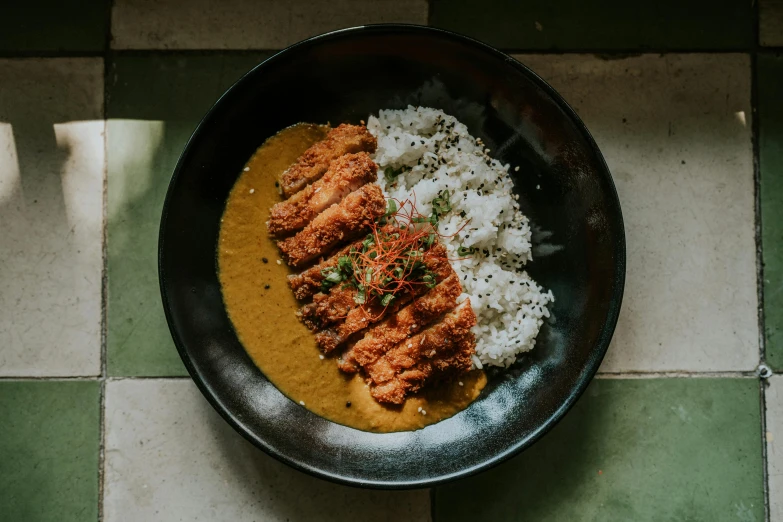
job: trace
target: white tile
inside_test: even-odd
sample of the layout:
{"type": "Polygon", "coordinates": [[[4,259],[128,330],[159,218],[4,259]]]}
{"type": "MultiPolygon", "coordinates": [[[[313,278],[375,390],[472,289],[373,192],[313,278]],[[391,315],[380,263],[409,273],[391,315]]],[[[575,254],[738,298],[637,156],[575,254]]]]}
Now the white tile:
{"type": "Polygon", "coordinates": [[[321,522],[350,520],[363,521],[430,521],[429,495],[427,491],[393,492],[365,490],[332,484],[294,470],[264,454],[242,438],[213,410],[189,379],[145,379],[111,381],[107,383],[104,512],[106,522],[198,520],[210,521],[321,522]]]}
{"type": "Polygon", "coordinates": [[[759,21],[760,43],[764,46],[783,46],[783,0],[760,0],[759,9],[759,21]]]}
{"type": "Polygon", "coordinates": [[[294,0],[285,2],[274,0],[228,0],[221,2],[206,0],[195,0],[185,3],[174,0],[116,0],[114,4],[112,15],[113,48],[120,49],[274,49],[281,48],[308,37],[335,29],[373,23],[401,22],[426,24],[428,12],[427,0],[294,0]]]}
{"type": "Polygon", "coordinates": [[[783,376],[777,375],[769,379],[765,395],[766,403],[766,434],[765,434],[767,453],[769,504],[770,510],[770,522],[783,522],[783,376]]]}
{"type": "Polygon", "coordinates": [[[585,55],[546,55],[517,57],[550,82],[581,115],[607,160],[619,192],[627,235],[627,279],[620,321],[601,371],[716,371],[749,370],[758,364],[758,342],[754,215],[754,192],[750,110],[750,63],[747,55],[652,55],[612,60],[585,55]]]}
{"type": "Polygon", "coordinates": [[[103,60],[90,58],[0,60],[0,267],[0,376],[49,376],[98,375],[100,371],[102,201],[104,173],[103,60]]]}

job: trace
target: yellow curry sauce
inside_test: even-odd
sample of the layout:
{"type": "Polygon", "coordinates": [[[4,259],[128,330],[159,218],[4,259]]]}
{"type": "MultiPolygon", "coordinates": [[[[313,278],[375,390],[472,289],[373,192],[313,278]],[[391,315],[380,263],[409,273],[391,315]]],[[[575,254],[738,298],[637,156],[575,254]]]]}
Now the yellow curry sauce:
{"type": "Polygon", "coordinates": [[[266,141],[251,158],[232,190],[223,216],[219,240],[218,265],[223,295],[228,313],[241,342],[253,360],[269,379],[287,396],[315,413],[335,422],[366,431],[387,432],[418,429],[453,415],[463,409],[476,398],[486,383],[484,372],[476,371],[461,377],[462,387],[457,381],[446,383],[409,398],[403,406],[384,406],[373,399],[362,376],[342,374],[332,357],[321,358],[313,335],[294,315],[300,305],[287,284],[287,275],[293,272],[281,260],[275,241],[268,236],[266,228],[270,207],[282,200],[275,185],[281,175],[309,146],[325,137],[328,127],[311,124],[299,124],[283,130],[266,141]]]}

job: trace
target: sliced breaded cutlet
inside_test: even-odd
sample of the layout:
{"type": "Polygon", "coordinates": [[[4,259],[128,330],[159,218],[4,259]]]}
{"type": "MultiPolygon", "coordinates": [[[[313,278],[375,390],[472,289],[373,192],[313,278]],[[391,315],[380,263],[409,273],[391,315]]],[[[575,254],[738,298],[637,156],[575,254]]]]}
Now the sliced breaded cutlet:
{"type": "Polygon", "coordinates": [[[284,198],[288,198],[322,177],[326,172],[331,162],[341,156],[351,153],[365,152],[374,153],[377,147],[377,139],[363,126],[343,124],[329,131],[325,139],[316,143],[309,148],[298,158],[296,162],[283,173],[280,184],[284,198]]]}
{"type": "Polygon", "coordinates": [[[366,184],[377,180],[377,166],[366,152],[347,154],[332,161],[323,177],[286,200],[276,204],[272,207],[267,225],[269,231],[272,235],[279,236],[289,235],[303,228],[322,211],[342,200],[348,194],[366,184]]]}
{"type": "MultiPolygon", "coordinates": [[[[387,316],[394,313],[413,299],[424,294],[429,290],[425,284],[416,285],[414,292],[401,292],[396,295],[394,301],[389,306],[385,306],[374,300],[362,306],[357,304],[345,310],[340,310],[342,315],[332,313],[340,308],[344,292],[351,292],[351,300],[356,293],[355,289],[333,288],[328,295],[316,294],[313,299],[313,303],[302,309],[303,314],[311,313],[319,317],[318,324],[324,329],[316,334],[316,342],[323,351],[329,353],[347,341],[350,337],[387,316]],[[326,320],[326,315],[337,320],[326,320]]],[[[437,243],[425,252],[421,259],[425,266],[435,277],[435,283],[441,282],[454,272],[447,258],[448,252],[442,244],[437,243]]]]}
{"type": "Polygon", "coordinates": [[[288,264],[295,267],[303,265],[327,253],[344,240],[350,240],[367,231],[373,222],[385,213],[386,201],[380,188],[375,184],[368,184],[349,194],[339,204],[331,206],[320,214],[296,235],[278,242],[278,246],[288,264]]]}
{"type": "Polygon", "coordinates": [[[472,356],[475,352],[476,340],[471,328],[476,325],[476,317],[468,299],[460,304],[457,308],[418,334],[400,343],[364,369],[371,383],[371,395],[381,403],[402,404],[408,394],[417,392],[430,382],[452,375],[464,373],[470,370],[472,365],[472,356]]]}
{"type": "MultiPolygon", "coordinates": [[[[321,291],[322,283],[326,276],[324,275],[331,269],[337,266],[339,258],[349,254],[352,248],[357,251],[361,249],[364,237],[340,249],[325,259],[298,274],[292,274],[288,276],[288,282],[295,296],[299,300],[305,300],[317,293],[321,291]]],[[[394,231],[391,225],[381,228],[381,233],[391,233],[394,231]]]]}
{"type": "Polygon", "coordinates": [[[344,372],[355,373],[362,367],[371,364],[400,342],[417,333],[442,314],[454,308],[458,297],[462,292],[462,288],[456,273],[449,276],[428,292],[386,319],[369,328],[363,337],[343,352],[338,361],[338,365],[344,372]]]}

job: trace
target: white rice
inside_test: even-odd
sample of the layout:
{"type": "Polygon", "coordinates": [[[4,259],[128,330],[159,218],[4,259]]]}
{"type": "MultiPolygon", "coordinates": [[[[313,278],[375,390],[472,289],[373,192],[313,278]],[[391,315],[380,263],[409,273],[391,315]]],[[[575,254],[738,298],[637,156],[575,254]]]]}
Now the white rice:
{"type": "Polygon", "coordinates": [[[405,110],[384,110],[368,119],[367,127],[379,141],[374,160],[379,164],[379,184],[388,197],[403,201],[415,195],[417,211],[425,215],[431,214],[433,200],[441,190],[449,189],[452,211],[440,218],[439,233],[445,236],[453,235],[468,219],[468,225],[454,237],[442,239],[452,259],[468,257],[451,262],[461,280],[464,292],[459,302],[469,297],[479,323],[474,329],[477,339],[475,365],[480,368],[485,365],[506,367],[513,363],[519,354],[532,349],[544,318],[550,316],[546,306],[555,299],[550,291],[545,291],[522,270],[526,262],[532,259],[530,226],[528,220],[519,210],[512,188],[509,166],[490,158],[482,143],[471,136],[465,125],[439,110],[410,106],[405,110]],[[407,170],[388,182],[383,173],[387,167],[407,170]],[[477,252],[468,256],[459,256],[457,250],[460,246],[477,248],[477,252]]]}

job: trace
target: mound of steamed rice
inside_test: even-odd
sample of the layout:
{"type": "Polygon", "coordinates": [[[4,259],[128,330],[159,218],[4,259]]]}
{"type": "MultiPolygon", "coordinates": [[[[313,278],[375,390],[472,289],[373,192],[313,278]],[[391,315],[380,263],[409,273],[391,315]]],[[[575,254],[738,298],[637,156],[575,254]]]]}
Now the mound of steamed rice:
{"type": "Polygon", "coordinates": [[[554,298],[550,290],[546,292],[524,272],[525,263],[532,259],[530,226],[528,220],[519,210],[508,171],[509,167],[491,158],[479,139],[473,138],[463,124],[439,110],[410,106],[405,110],[384,110],[368,119],[367,127],[379,142],[374,159],[379,165],[379,183],[387,197],[402,201],[414,198],[420,214],[429,215],[433,209],[431,203],[443,189],[449,191],[452,210],[440,219],[438,227],[454,268],[460,276],[464,291],[460,301],[469,297],[479,322],[474,329],[477,339],[475,365],[480,368],[485,365],[506,367],[513,363],[519,354],[532,349],[544,317],[549,317],[547,306],[554,298]],[[471,255],[457,254],[460,247],[473,247],[477,250],[471,255]],[[388,179],[383,173],[389,167],[388,179]]]}

